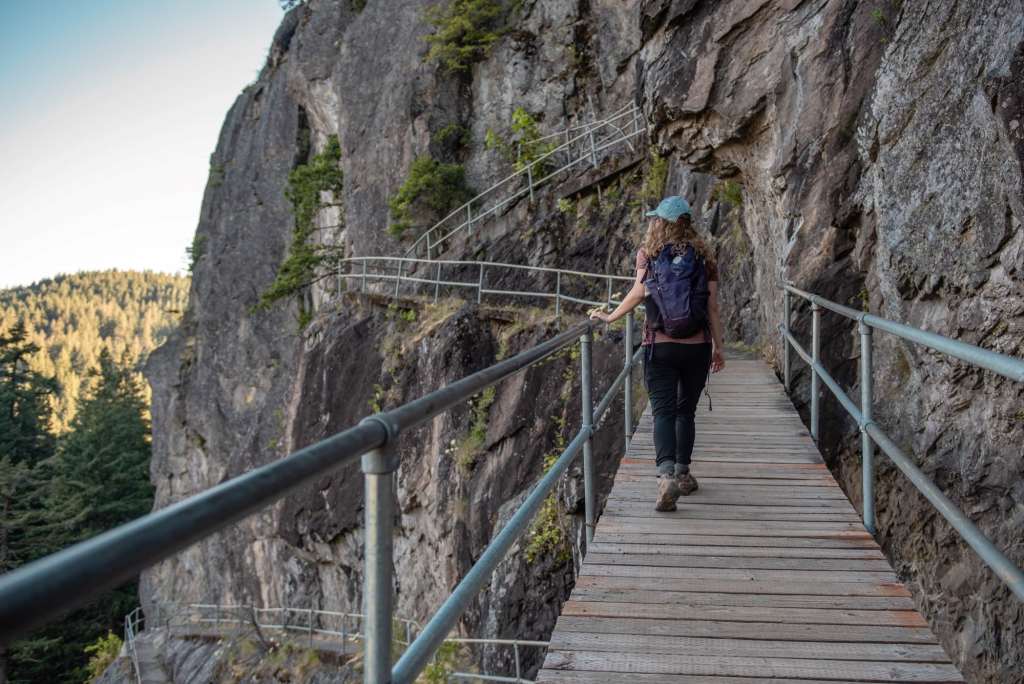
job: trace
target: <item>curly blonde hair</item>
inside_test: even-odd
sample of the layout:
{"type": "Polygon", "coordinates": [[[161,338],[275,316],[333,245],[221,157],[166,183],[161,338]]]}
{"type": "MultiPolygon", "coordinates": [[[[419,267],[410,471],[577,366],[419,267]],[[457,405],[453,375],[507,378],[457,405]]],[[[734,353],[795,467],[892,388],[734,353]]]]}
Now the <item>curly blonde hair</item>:
{"type": "Polygon", "coordinates": [[[713,252],[695,230],[690,215],[683,214],[674,223],[662,218],[656,217],[651,220],[642,243],[642,247],[648,259],[655,259],[666,245],[673,244],[680,248],[686,245],[692,245],[709,266],[715,266],[715,256],[713,252]]]}

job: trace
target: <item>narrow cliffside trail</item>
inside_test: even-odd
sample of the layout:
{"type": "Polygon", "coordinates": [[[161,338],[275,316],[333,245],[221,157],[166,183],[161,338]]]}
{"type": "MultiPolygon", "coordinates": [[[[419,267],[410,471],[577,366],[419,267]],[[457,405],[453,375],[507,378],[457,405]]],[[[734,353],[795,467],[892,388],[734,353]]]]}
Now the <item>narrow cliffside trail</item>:
{"type": "Polygon", "coordinates": [[[855,511],[830,473],[779,382],[762,361],[732,359],[712,383],[713,412],[705,400],[700,407],[693,471],[701,483],[698,492],[680,499],[676,513],[655,513],[654,451],[650,411],[644,415],[616,475],[615,482],[574,589],[557,622],[538,682],[721,682],[752,684],[763,681],[952,682],[963,681],[855,511]]]}

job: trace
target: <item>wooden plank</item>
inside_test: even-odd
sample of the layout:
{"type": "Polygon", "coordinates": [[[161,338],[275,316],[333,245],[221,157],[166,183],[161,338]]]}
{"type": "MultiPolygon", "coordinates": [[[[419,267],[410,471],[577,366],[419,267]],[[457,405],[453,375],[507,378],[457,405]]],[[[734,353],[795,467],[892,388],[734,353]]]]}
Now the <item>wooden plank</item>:
{"type": "MultiPolygon", "coordinates": [[[[627,681],[631,684],[808,684],[866,684],[850,680],[814,680],[810,679],[727,677],[692,675],[637,673],[631,673],[627,681]]],[[[574,670],[544,670],[538,675],[537,684],[625,684],[621,673],[574,670]]]]}
{"type": "Polygon", "coordinates": [[[937,640],[929,629],[917,627],[905,627],[749,622],[707,620],[682,620],[640,619],[617,617],[585,617],[565,615],[560,617],[555,632],[568,631],[609,634],[655,635],[665,636],[734,639],[761,639],[770,634],[772,639],[801,642],[806,641],[936,644],[937,640]]]}
{"type": "Polygon", "coordinates": [[[853,660],[915,662],[948,662],[948,657],[938,644],[901,644],[883,643],[759,640],[747,639],[715,639],[690,637],[592,633],[564,631],[552,636],[551,649],[566,651],[605,651],[609,652],[689,655],[797,658],[824,660],[853,660]]]}
{"type": "MultiPolygon", "coordinates": [[[[840,488],[832,487],[800,486],[782,490],[778,486],[764,485],[752,485],[738,486],[705,484],[687,499],[692,502],[704,501],[712,503],[718,500],[728,500],[745,497],[754,497],[764,499],[787,499],[791,498],[832,500],[849,504],[849,500],[840,488]]],[[[640,493],[649,494],[652,490],[656,491],[657,481],[653,478],[649,481],[632,482],[628,481],[616,482],[613,493],[640,493]]]]}
{"type": "Polygon", "coordinates": [[[784,595],[859,596],[887,596],[910,597],[910,592],[899,582],[836,582],[824,581],[810,582],[794,580],[762,582],[745,580],[705,579],[700,580],[656,577],[580,576],[576,581],[576,587],[583,588],[647,589],[674,592],[678,591],[696,593],[706,592],[769,595],[780,594],[784,595]]]}
{"type": "Polygon", "coordinates": [[[756,581],[847,582],[898,582],[894,572],[848,572],[828,571],[715,568],[659,567],[631,565],[603,565],[595,563],[584,563],[580,571],[581,576],[599,575],[625,577],[653,577],[685,579],[722,579],[756,581]]]}
{"type": "MultiPolygon", "coordinates": [[[[699,531],[706,534],[762,534],[768,536],[812,536],[847,532],[853,534],[861,534],[864,530],[857,523],[835,522],[788,522],[784,525],[756,520],[707,520],[685,519],[686,531],[694,533],[699,531]]],[[[610,515],[602,516],[601,521],[609,531],[628,531],[639,528],[649,532],[666,531],[678,531],[680,527],[680,520],[667,517],[649,519],[610,515]]]]}
{"type": "Polygon", "coordinates": [[[670,605],[732,607],[761,607],[866,610],[915,610],[910,597],[883,597],[847,596],[751,594],[700,592],[700,584],[694,583],[690,591],[668,591],[662,588],[650,589],[587,588],[577,587],[572,596],[575,601],[644,604],[652,603],[670,605]]]}
{"type": "Polygon", "coordinates": [[[890,568],[886,560],[839,559],[825,558],[780,558],[733,556],[694,556],[688,555],[603,553],[591,552],[587,558],[590,563],[613,565],[636,565],[652,567],[727,568],[764,569],[775,569],[801,571],[814,570],[865,571],[888,572],[890,568]]]}
{"type": "Polygon", "coordinates": [[[816,538],[790,537],[731,536],[727,535],[704,536],[695,534],[686,534],[683,529],[669,534],[639,533],[613,533],[602,529],[599,524],[594,540],[599,543],[624,544],[633,543],[666,546],[701,546],[705,545],[740,546],[763,548],[811,548],[850,549],[859,548],[878,549],[877,545],[867,532],[857,536],[841,536],[816,538]]]}
{"type": "Polygon", "coordinates": [[[614,554],[660,554],[668,556],[682,555],[691,556],[733,556],[791,558],[827,558],[868,559],[885,560],[880,550],[871,548],[821,548],[814,545],[800,548],[767,548],[761,545],[741,546],[724,546],[673,544],[663,545],[636,543],[608,543],[596,538],[589,548],[589,553],[614,554]]]}
{"type": "Polygon", "coordinates": [[[545,669],[614,671],[626,674],[639,673],[779,677],[855,680],[874,682],[963,682],[957,670],[950,664],[855,661],[718,656],[694,656],[662,654],[655,658],[629,653],[610,654],[598,651],[564,651],[549,649],[544,665],[545,669]]]}
{"type": "MultiPolygon", "coordinates": [[[[677,511],[671,512],[672,516],[689,520],[703,519],[710,520],[744,520],[755,518],[764,521],[810,521],[857,522],[859,517],[854,510],[832,509],[823,509],[816,507],[797,507],[775,506],[755,507],[738,505],[732,506],[721,506],[677,503],[677,511]]],[[[633,517],[662,518],[663,512],[657,512],[649,502],[625,501],[612,501],[604,508],[604,514],[633,517]]]]}
{"type": "Polygon", "coordinates": [[[790,624],[867,625],[914,627],[927,627],[927,623],[921,615],[913,610],[865,610],[849,609],[841,610],[745,606],[741,607],[723,606],[702,606],[682,604],[636,604],[625,602],[601,601],[579,601],[572,598],[564,604],[562,614],[567,615],[681,620],[686,619],[704,620],[774,622],[790,624]]]}
{"type": "MultiPolygon", "coordinates": [[[[737,488],[748,486],[781,487],[801,487],[805,486],[832,487],[839,489],[839,485],[835,481],[822,478],[777,478],[754,476],[749,478],[737,477],[730,475],[721,476],[709,475],[699,463],[691,471],[702,487],[714,485],[737,488]]],[[[651,466],[642,473],[620,473],[616,476],[616,480],[622,482],[636,482],[656,485],[657,472],[652,462],[651,466]]]]}

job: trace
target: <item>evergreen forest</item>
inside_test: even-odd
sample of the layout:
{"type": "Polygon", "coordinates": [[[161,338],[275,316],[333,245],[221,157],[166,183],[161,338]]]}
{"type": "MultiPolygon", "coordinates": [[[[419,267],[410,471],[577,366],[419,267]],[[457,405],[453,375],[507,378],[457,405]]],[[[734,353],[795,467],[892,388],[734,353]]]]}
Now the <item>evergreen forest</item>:
{"type": "MultiPolygon", "coordinates": [[[[153,491],[148,475],[151,452],[148,389],[138,371],[148,354],[166,338],[186,304],[188,280],[184,278],[151,273],[109,271],[62,276],[26,287],[0,291],[0,574],[150,512],[153,491]]],[[[80,684],[97,675],[119,643],[110,633],[120,634],[123,617],[137,604],[137,586],[133,583],[100,597],[0,652],[0,680],[14,683],[45,682],[80,684]]]]}
{"type": "MultiPolygon", "coordinates": [[[[150,352],[161,344],[176,325],[187,304],[189,278],[152,272],[110,270],[62,275],[27,286],[0,290],[0,332],[9,331],[19,322],[24,325],[27,338],[38,350],[26,359],[28,366],[42,376],[55,379],[58,387],[49,399],[53,404],[53,429],[59,435],[69,428],[89,373],[98,366],[101,351],[106,349],[112,357],[138,371],[150,352]]],[[[149,389],[139,374],[139,380],[148,403],[149,389]]]]}

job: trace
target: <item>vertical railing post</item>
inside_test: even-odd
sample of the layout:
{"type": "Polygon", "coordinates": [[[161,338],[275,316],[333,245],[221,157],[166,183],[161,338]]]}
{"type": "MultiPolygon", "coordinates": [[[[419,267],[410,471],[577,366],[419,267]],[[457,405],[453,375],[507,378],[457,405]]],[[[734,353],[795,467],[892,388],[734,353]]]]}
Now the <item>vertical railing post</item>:
{"type": "Polygon", "coordinates": [[[467,232],[471,232],[472,228],[472,217],[471,204],[467,202],[466,206],[467,214],[467,232]]]}
{"type": "Polygon", "coordinates": [[[434,299],[435,305],[439,299],[439,293],[441,277],[441,264],[439,261],[436,266],[435,288],[434,299]]]}
{"type": "Polygon", "coordinates": [[[863,519],[865,527],[871,535],[875,535],[873,459],[874,447],[871,437],[867,434],[866,425],[872,421],[873,372],[872,329],[862,320],[858,323],[861,345],[860,376],[861,392],[861,408],[864,424],[861,428],[863,519]]]}
{"type": "Polygon", "coordinates": [[[527,171],[529,191],[530,203],[532,204],[534,201],[534,188],[533,181],[532,168],[533,164],[532,163],[527,166],[527,171]]]}
{"type": "Polygon", "coordinates": [[[402,272],[404,264],[401,260],[398,263],[398,269],[395,290],[394,296],[396,300],[399,295],[399,290],[401,282],[402,276],[402,272]]]}
{"type": "Polygon", "coordinates": [[[308,627],[309,645],[312,649],[313,641],[313,610],[309,608],[308,613],[308,627]]]}
{"type": "Polygon", "coordinates": [[[784,386],[787,393],[791,390],[791,350],[788,337],[790,333],[791,313],[791,294],[788,290],[784,289],[783,296],[784,301],[783,306],[783,337],[782,341],[783,351],[783,366],[784,386]]]}
{"type": "MultiPolygon", "coordinates": [[[[385,425],[390,437],[384,445],[361,456],[365,483],[365,527],[364,613],[366,617],[364,639],[364,684],[386,684],[390,681],[391,665],[393,602],[393,532],[395,508],[394,475],[398,465],[394,443],[396,436],[390,427],[385,425]]],[[[383,424],[383,419],[372,417],[365,420],[383,424]]]]}
{"type": "Polygon", "coordinates": [[[521,669],[518,642],[513,642],[513,647],[515,663],[515,672],[516,684],[520,684],[521,680],[521,669]]]}
{"type": "Polygon", "coordinates": [[[819,437],[820,405],[819,407],[820,382],[816,368],[820,361],[820,327],[821,307],[816,303],[812,303],[812,359],[813,363],[811,369],[811,435],[816,443],[819,437]]]}
{"type": "Polygon", "coordinates": [[[555,311],[556,319],[560,317],[560,308],[561,286],[561,272],[557,270],[556,275],[555,311]]]}
{"type": "Polygon", "coordinates": [[[633,430],[632,423],[632,366],[634,326],[634,315],[631,310],[626,316],[624,341],[625,351],[625,368],[628,368],[624,384],[624,413],[625,453],[629,450],[633,430]]]}
{"type": "Polygon", "coordinates": [[[591,158],[593,167],[597,167],[597,163],[596,148],[593,125],[588,128],[589,134],[589,138],[591,149],[591,158]]]}
{"type": "Polygon", "coordinates": [[[592,386],[592,331],[588,328],[585,334],[580,337],[581,353],[581,391],[582,425],[581,430],[585,432],[587,437],[583,447],[585,521],[585,534],[588,550],[593,538],[595,517],[594,472],[592,441],[593,417],[592,386]]]}
{"type": "Polygon", "coordinates": [[[364,259],[362,262],[362,293],[365,294],[367,286],[367,261],[364,259]]]}
{"type": "Polygon", "coordinates": [[[612,301],[613,280],[609,275],[607,282],[607,294],[606,301],[609,306],[611,305],[612,301]]]}
{"type": "Polygon", "coordinates": [[[484,278],[484,265],[481,263],[480,265],[478,283],[477,304],[480,304],[482,300],[482,293],[484,278]]]}

